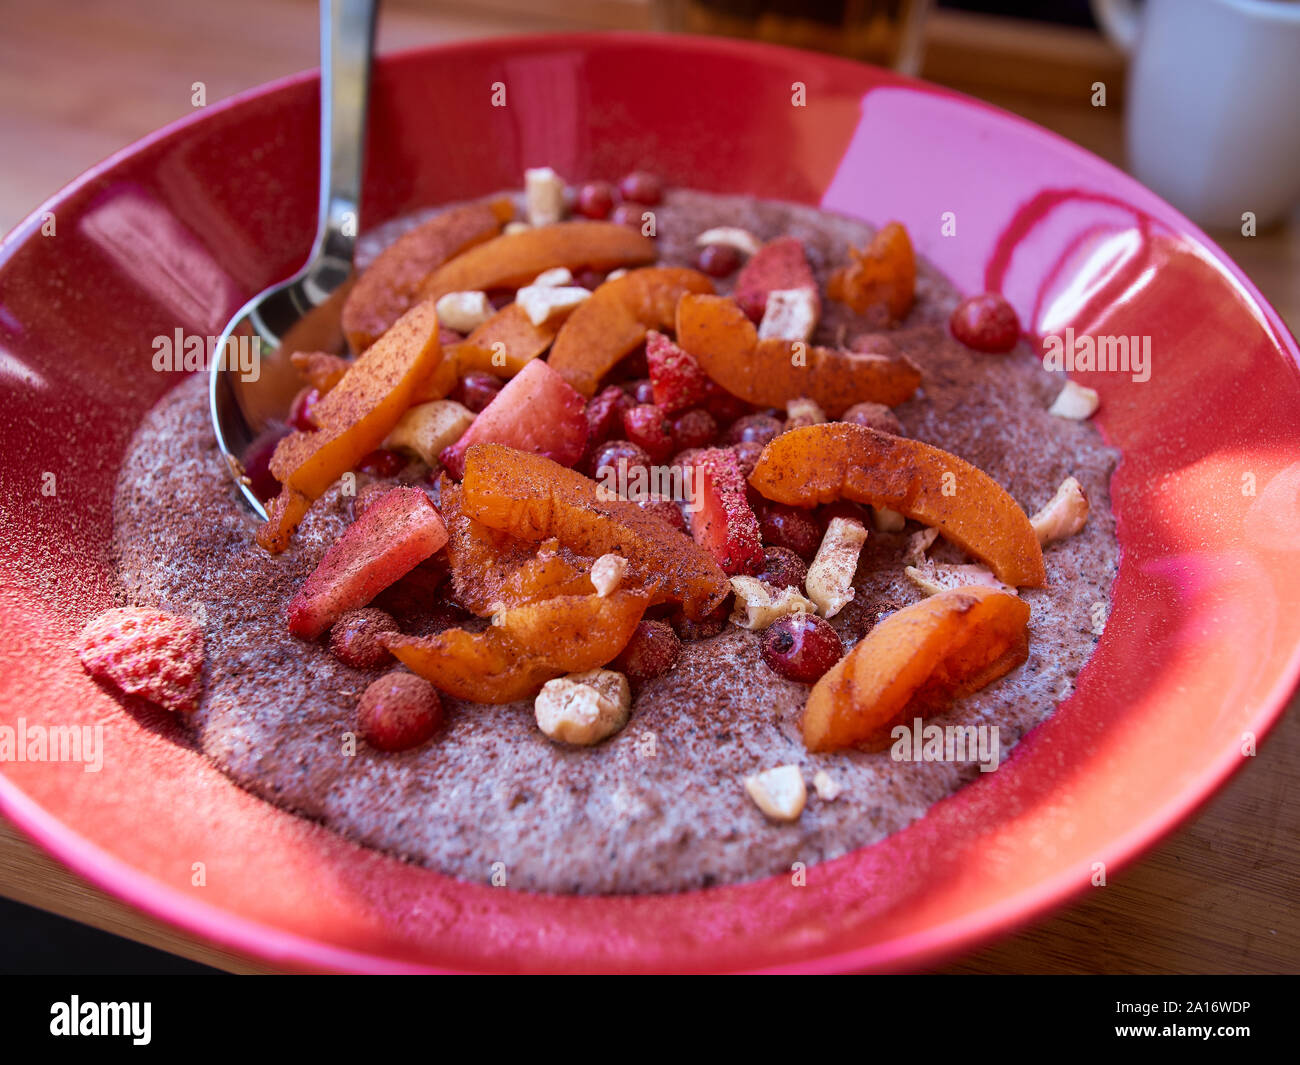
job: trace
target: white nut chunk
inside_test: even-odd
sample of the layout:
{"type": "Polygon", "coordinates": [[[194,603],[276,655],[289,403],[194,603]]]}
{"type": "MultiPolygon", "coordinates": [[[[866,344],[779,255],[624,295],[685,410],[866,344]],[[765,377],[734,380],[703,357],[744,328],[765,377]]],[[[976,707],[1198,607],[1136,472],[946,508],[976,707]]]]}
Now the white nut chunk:
{"type": "Polygon", "coordinates": [[[563,286],[534,285],[521,288],[516,292],[516,301],[525,312],[534,325],[542,326],[552,319],[572,312],[578,305],[591,296],[590,290],[579,286],[563,286]]]}
{"type": "Polygon", "coordinates": [[[703,247],[714,244],[728,245],[748,256],[756,255],[762,243],[749,231],[739,227],[715,227],[700,233],[696,239],[696,246],[703,247]]]}
{"type": "Polygon", "coordinates": [[[461,333],[469,333],[492,317],[495,311],[485,292],[479,291],[458,291],[445,294],[436,301],[435,308],[439,324],[461,333]]]}
{"type": "Polygon", "coordinates": [[[816,327],[818,318],[817,295],[815,291],[807,288],[772,290],[768,295],[764,314],[758,329],[758,338],[763,339],[777,339],[806,342],[810,339],[816,327]]]}
{"type": "Polygon", "coordinates": [[[832,801],[842,793],[843,787],[831,777],[829,773],[824,770],[820,770],[813,776],[813,785],[819,797],[824,801],[832,801]]]}
{"type": "Polygon", "coordinates": [[[1073,420],[1086,420],[1097,410],[1099,403],[1098,393],[1094,390],[1071,381],[1067,382],[1049,409],[1049,414],[1073,420]]]}
{"type": "Polygon", "coordinates": [[[562,219],[564,212],[564,182],[551,167],[525,169],[525,204],[528,223],[534,226],[554,224],[562,219]]]}
{"type": "Polygon", "coordinates": [[[917,531],[910,536],[905,550],[904,561],[914,565],[923,565],[926,560],[926,553],[937,538],[939,534],[937,529],[931,527],[917,531]]]}
{"type": "Polygon", "coordinates": [[[532,286],[551,287],[559,287],[572,285],[573,276],[570,270],[564,267],[555,267],[541,272],[531,283],[532,286]]]}
{"type": "Polygon", "coordinates": [[[405,412],[382,444],[387,449],[414,455],[432,467],[438,464],[440,453],[460,438],[474,420],[474,414],[461,404],[451,400],[439,400],[414,406],[405,412]]]}
{"type": "Polygon", "coordinates": [[[808,596],[815,604],[823,617],[832,617],[854,598],[855,590],[852,585],[862,547],[867,539],[867,531],[863,524],[853,519],[837,517],[832,519],[805,578],[805,586],[808,596]]]}
{"type": "Polygon", "coordinates": [[[629,271],[625,268],[618,268],[611,271],[606,275],[605,280],[610,281],[615,280],[626,275],[629,271]]]}
{"type": "Polygon", "coordinates": [[[1084,527],[1090,512],[1090,504],[1082,485],[1071,475],[1061,484],[1052,500],[1034,515],[1030,520],[1041,546],[1075,535],[1084,527]]]}
{"type": "Polygon", "coordinates": [[[503,234],[510,235],[526,231],[533,228],[529,223],[521,220],[514,220],[507,223],[503,229],[503,234]]]}
{"type": "Polygon", "coordinates": [[[774,821],[783,822],[792,822],[798,819],[806,803],[806,789],[799,766],[790,764],[763,771],[746,777],[744,782],[748,794],[765,816],[774,821]]]}
{"type": "Polygon", "coordinates": [[[628,559],[615,553],[608,553],[596,559],[592,567],[590,578],[598,597],[605,598],[618,588],[629,566],[628,559]]]}
{"type": "Polygon", "coordinates": [[[961,565],[936,563],[927,560],[918,566],[907,566],[904,571],[908,578],[928,596],[957,588],[978,585],[1015,593],[1015,589],[998,580],[992,572],[984,566],[976,564],[961,565]]]}
{"type": "Polygon", "coordinates": [[[815,613],[816,605],[800,593],[796,588],[788,586],[777,591],[758,579],[746,576],[737,576],[730,579],[731,586],[735,594],[735,606],[730,617],[731,622],[742,628],[754,631],[765,630],[782,617],[795,613],[815,613]]]}
{"type": "Polygon", "coordinates": [[[587,747],[596,744],[620,731],[626,724],[630,713],[631,697],[628,681],[623,674],[611,670],[597,669],[550,680],[544,685],[535,700],[535,717],[540,730],[553,741],[587,747]]]}

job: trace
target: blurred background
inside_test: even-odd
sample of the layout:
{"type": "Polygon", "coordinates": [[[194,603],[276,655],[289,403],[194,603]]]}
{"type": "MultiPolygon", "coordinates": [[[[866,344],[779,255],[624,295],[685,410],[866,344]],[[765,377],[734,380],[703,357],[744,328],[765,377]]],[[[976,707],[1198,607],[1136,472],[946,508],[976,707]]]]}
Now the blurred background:
{"type": "MultiPolygon", "coordinates": [[[[1297,333],[1300,325],[1300,4],[1290,0],[1057,0],[464,0],[385,0],[376,37],[380,52],[484,35],[604,29],[669,29],[754,36],[891,64],[1019,114],[1126,168],[1205,224],[1297,333]],[[1256,234],[1244,235],[1238,220],[1242,200],[1259,204],[1256,234]],[[1265,10],[1267,16],[1240,17],[1242,8],[1265,10]]],[[[57,189],[114,151],[192,111],[192,84],[203,81],[208,103],[319,63],[315,0],[0,0],[0,231],[8,231],[57,189]]],[[[1300,725],[1294,712],[1280,723],[1248,773],[1238,775],[1191,824],[1114,882],[1052,919],[952,964],[954,972],[1295,972],[1300,965],[1300,920],[1293,902],[1300,887],[1300,837],[1292,807],[1300,780],[1300,725]]],[[[0,821],[0,972],[194,972],[206,964],[233,972],[263,969],[152,921],[81,883],[0,821]]]]}

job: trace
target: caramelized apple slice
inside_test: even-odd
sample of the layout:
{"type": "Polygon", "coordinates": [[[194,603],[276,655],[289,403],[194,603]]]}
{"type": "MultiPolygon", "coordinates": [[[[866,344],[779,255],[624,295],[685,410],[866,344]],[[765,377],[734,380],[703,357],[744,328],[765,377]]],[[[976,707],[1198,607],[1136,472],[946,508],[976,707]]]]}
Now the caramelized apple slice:
{"type": "Polygon", "coordinates": [[[1004,584],[1014,587],[1041,587],[1046,579],[1041,547],[1029,518],[1013,498],[987,474],[960,458],[931,445],[850,423],[827,423],[791,430],[768,443],[750,476],[750,484],[767,498],[788,505],[807,507],[844,498],[894,510],[938,530],[951,541],[985,563],[1004,584]]]}
{"type": "Polygon", "coordinates": [[[546,351],[554,339],[560,323],[535,325],[521,306],[513,302],[501,309],[489,320],[471,332],[464,341],[449,348],[449,354],[454,353],[459,372],[483,371],[503,377],[511,377],[518,373],[526,364],[546,351]]]}
{"type": "Polygon", "coordinates": [[[486,630],[475,634],[453,628],[425,638],[396,635],[383,636],[382,643],[405,665],[454,697],[486,703],[508,702],[534,695],[546,680],[568,673],[597,668],[611,661],[629,641],[647,606],[647,593],[621,590],[604,597],[594,595],[559,596],[501,611],[486,630]]]}
{"type": "Polygon", "coordinates": [[[599,286],[570,316],[557,335],[548,361],[576,390],[589,397],[594,394],[603,376],[620,360],[640,344],[650,329],[665,329],[673,327],[678,300],[686,293],[713,293],[714,286],[708,277],[695,270],[673,267],[651,267],[633,271],[599,286]]]}
{"type": "Polygon", "coordinates": [[[683,296],[677,307],[677,343],[697,360],[710,377],[729,392],[759,406],[784,406],[790,400],[807,396],[835,418],[857,403],[869,401],[893,406],[911,397],[922,379],[916,366],[903,355],[870,354],[815,346],[795,341],[759,338],[753,324],[734,301],[722,297],[692,294],[683,296]]]}
{"type": "Polygon", "coordinates": [[[853,262],[835,273],[828,284],[828,294],[831,298],[844,303],[861,315],[874,306],[884,306],[892,320],[899,321],[906,317],[914,301],[916,272],[915,256],[909,236],[901,223],[891,222],[879,230],[867,248],[861,251],[850,249],[853,262]]]}
{"type": "Polygon", "coordinates": [[[586,267],[602,270],[640,265],[655,260],[655,242],[627,226],[609,222],[575,221],[536,227],[496,237],[459,255],[436,271],[422,283],[420,293],[423,298],[434,300],[453,291],[483,291],[499,288],[516,288],[526,284],[548,269],[563,267],[573,270],[586,267]]]}
{"type": "Polygon", "coordinates": [[[418,300],[420,287],[427,277],[454,256],[499,234],[502,225],[514,215],[509,200],[498,199],[488,202],[469,204],[447,210],[405,234],[384,250],[358,278],[343,307],[341,325],[354,352],[363,352],[418,300]]]}
{"type": "Polygon", "coordinates": [[[257,531],[257,541],[271,553],[281,553],[310,505],[342,474],[354,468],[363,457],[377,449],[411,403],[414,393],[435,371],[441,359],[438,320],[432,305],[420,305],[407,312],[382,338],[353,363],[339,383],[317,403],[312,414],[318,429],[292,432],[279,442],[268,466],[283,488],[270,506],[268,520],[257,531]]]}
{"type": "Polygon", "coordinates": [[[612,551],[630,560],[624,586],[652,589],[655,602],[678,601],[689,618],[700,619],[718,606],[731,590],[728,579],[714,559],[691,539],[627,499],[609,498],[610,492],[592,480],[549,459],[495,444],[472,446],[467,453],[461,499],[464,513],[482,523],[520,539],[538,542],[554,537],[580,555],[595,558],[612,551]]]}
{"type": "Polygon", "coordinates": [[[809,751],[824,752],[856,745],[878,748],[888,743],[892,727],[910,717],[941,709],[947,702],[980,689],[1027,660],[1029,605],[1014,595],[981,585],[948,590],[895,612],[879,624],[817,682],[806,703],[803,720],[804,743],[809,751]]]}

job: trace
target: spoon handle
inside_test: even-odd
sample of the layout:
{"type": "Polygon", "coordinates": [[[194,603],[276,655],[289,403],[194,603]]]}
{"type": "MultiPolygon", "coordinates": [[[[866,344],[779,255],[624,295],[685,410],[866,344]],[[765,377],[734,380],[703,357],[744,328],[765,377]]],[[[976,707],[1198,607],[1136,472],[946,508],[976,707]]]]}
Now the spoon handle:
{"type": "MultiPolygon", "coordinates": [[[[321,61],[321,135],[320,212],[315,252],[323,271],[350,273],[358,229],[365,144],[365,133],[377,0],[320,0],[321,61]]],[[[318,274],[317,279],[331,289],[342,279],[318,274]]]]}

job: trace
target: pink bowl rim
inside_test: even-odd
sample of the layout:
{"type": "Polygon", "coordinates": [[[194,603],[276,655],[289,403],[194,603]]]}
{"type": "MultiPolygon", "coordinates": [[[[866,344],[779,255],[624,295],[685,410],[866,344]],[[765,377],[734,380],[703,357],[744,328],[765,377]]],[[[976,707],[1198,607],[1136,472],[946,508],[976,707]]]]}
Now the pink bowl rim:
{"type": "MultiPolygon", "coordinates": [[[[0,773],[0,812],[30,840],[94,886],[150,916],[209,943],[249,957],[301,970],[382,974],[452,973],[460,970],[398,962],[383,956],[339,947],[282,930],[191,898],[118,859],[56,818],[0,773]]],[[[920,969],[957,956],[1028,925],[1082,895],[1087,888],[1072,871],[1067,871],[962,917],[906,936],[753,972],[799,974],[920,969]]],[[[1300,367],[1300,346],[1275,309],[1225,251],[1194,223],[1119,168],[1062,136],[1013,113],[946,87],[892,72],[883,72],[901,87],[942,96],[1013,122],[1035,137],[1101,165],[1120,186],[1159,203],[1166,216],[1197,241],[1268,322],[1278,348],[1300,367]]],[[[614,41],[755,56],[798,56],[805,62],[859,69],[866,66],[846,59],[772,44],[697,35],[677,35],[631,31],[507,35],[424,45],[382,53],[377,63],[403,63],[434,53],[482,48],[591,47],[614,41]]],[[[314,67],[256,85],[167,124],[105,157],[47,198],[0,239],[0,265],[37,229],[44,212],[100,177],[124,159],[187,131],[190,126],[274,92],[317,79],[314,67]]],[[[1103,858],[1109,870],[1120,871],[1164,840],[1211,800],[1246,761],[1227,750],[1185,787],[1179,796],[1112,844],[1103,858]]],[[[1261,741],[1282,715],[1300,680],[1300,648],[1298,644],[1251,724],[1261,741]]]]}

